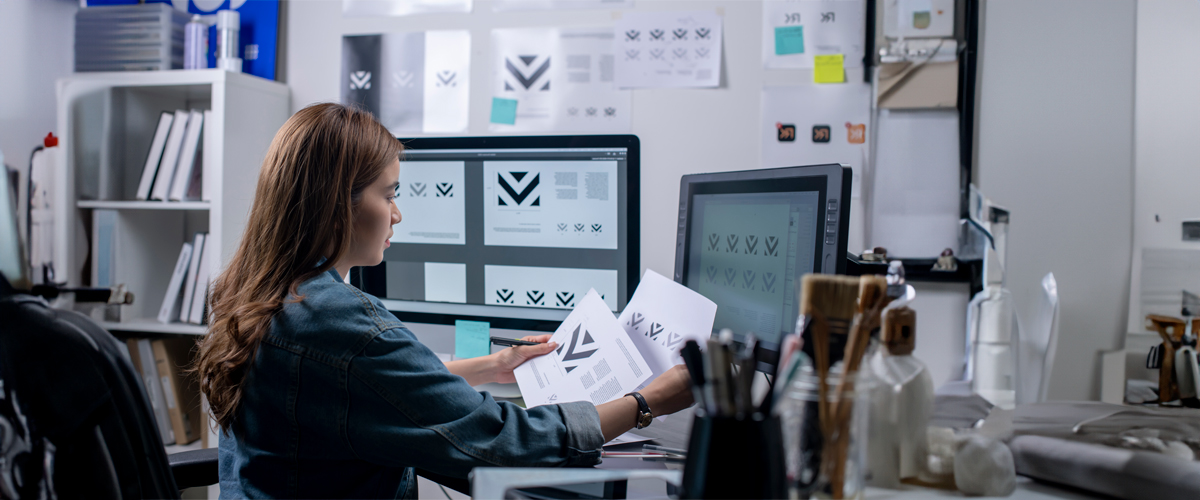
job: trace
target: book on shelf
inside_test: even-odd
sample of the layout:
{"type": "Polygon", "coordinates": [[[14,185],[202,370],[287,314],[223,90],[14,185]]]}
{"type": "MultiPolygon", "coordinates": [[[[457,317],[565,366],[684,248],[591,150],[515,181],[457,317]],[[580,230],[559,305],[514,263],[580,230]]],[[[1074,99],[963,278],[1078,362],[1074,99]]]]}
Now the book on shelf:
{"type": "Polygon", "coordinates": [[[187,196],[191,184],[199,181],[199,175],[194,175],[202,172],[202,168],[197,168],[196,161],[204,118],[204,113],[198,110],[192,110],[189,114],[187,125],[168,197],[169,201],[182,201],[190,198],[187,196]]]}
{"type": "Polygon", "coordinates": [[[176,444],[185,445],[200,438],[201,424],[199,397],[199,387],[195,377],[186,372],[186,368],[190,363],[190,352],[196,343],[190,338],[169,338],[151,340],[157,370],[163,390],[164,398],[176,444]]]}
{"type": "Polygon", "coordinates": [[[183,296],[179,313],[178,320],[182,322],[188,322],[195,292],[200,261],[203,254],[204,244],[206,233],[199,232],[194,235],[192,246],[192,251],[188,268],[186,281],[183,286],[183,296]]]}
{"type": "Polygon", "coordinates": [[[188,322],[195,324],[203,324],[205,317],[205,301],[211,279],[211,271],[214,263],[216,248],[213,238],[206,234],[200,262],[197,272],[191,306],[190,306],[188,322]]]}
{"type": "Polygon", "coordinates": [[[117,268],[117,230],[119,215],[116,210],[96,209],[93,213],[93,226],[92,251],[93,259],[91,283],[97,287],[111,287],[116,284],[117,268]]]}
{"type": "Polygon", "coordinates": [[[185,282],[191,255],[193,250],[192,243],[184,242],[171,277],[161,306],[156,319],[162,323],[169,323],[173,319],[178,317],[180,307],[182,286],[185,282]]]}
{"type": "Polygon", "coordinates": [[[175,443],[174,431],[171,424],[152,346],[149,339],[135,339],[131,338],[126,341],[131,360],[141,376],[148,397],[150,401],[159,432],[164,444],[175,443]]]}
{"type": "Polygon", "coordinates": [[[161,115],[148,152],[136,195],[137,200],[145,200],[149,199],[152,187],[156,178],[165,144],[174,120],[174,113],[163,111],[161,115]]]}
{"type": "MultiPolygon", "coordinates": [[[[211,194],[215,189],[213,176],[206,176],[200,175],[203,171],[203,162],[198,170],[197,175],[202,181],[196,182],[189,188],[188,199],[198,199],[204,201],[211,201],[211,194]]],[[[203,110],[203,123],[210,125],[202,128],[202,150],[207,154],[212,151],[216,151],[213,142],[219,140],[218,136],[212,132],[213,115],[211,110],[203,110]]]]}
{"type": "Polygon", "coordinates": [[[165,143],[159,168],[155,178],[150,198],[152,200],[167,200],[178,161],[190,113],[183,110],[176,110],[169,134],[165,143]]]}

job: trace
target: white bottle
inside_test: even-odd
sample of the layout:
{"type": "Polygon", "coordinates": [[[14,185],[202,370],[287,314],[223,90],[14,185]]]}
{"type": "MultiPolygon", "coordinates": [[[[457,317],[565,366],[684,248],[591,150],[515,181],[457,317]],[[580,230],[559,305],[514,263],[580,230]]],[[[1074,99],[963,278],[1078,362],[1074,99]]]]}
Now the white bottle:
{"type": "Polygon", "coordinates": [[[967,376],[972,390],[996,406],[1006,409],[1015,408],[1017,383],[1016,376],[1018,368],[1015,348],[1018,344],[1018,327],[1012,294],[1003,285],[1003,271],[995,250],[988,248],[984,264],[985,286],[971,301],[968,308],[967,351],[967,376]]]}
{"type": "Polygon", "coordinates": [[[902,479],[917,478],[926,468],[928,446],[926,432],[933,405],[934,391],[932,379],[926,366],[911,354],[915,346],[915,312],[907,307],[885,310],[881,332],[882,348],[877,350],[869,361],[870,371],[877,384],[872,396],[872,411],[870,417],[869,464],[872,487],[898,488],[902,479]]]}
{"type": "Polygon", "coordinates": [[[240,15],[237,11],[229,10],[218,10],[217,15],[217,58],[216,67],[227,71],[242,72],[242,59],[238,57],[240,26],[240,15]]]}
{"type": "Polygon", "coordinates": [[[192,17],[191,21],[185,25],[184,60],[184,69],[203,69],[207,68],[208,32],[208,25],[204,23],[201,17],[197,14],[192,17]]]}

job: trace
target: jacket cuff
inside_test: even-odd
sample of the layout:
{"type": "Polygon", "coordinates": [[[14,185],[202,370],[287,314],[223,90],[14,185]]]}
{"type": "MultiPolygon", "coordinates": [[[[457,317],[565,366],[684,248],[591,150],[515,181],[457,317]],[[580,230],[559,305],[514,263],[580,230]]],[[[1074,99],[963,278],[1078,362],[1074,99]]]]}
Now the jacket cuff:
{"type": "Polygon", "coordinates": [[[558,404],[561,415],[566,426],[567,466],[589,466],[599,464],[604,438],[601,429],[600,420],[595,406],[588,402],[571,402],[558,404]]]}

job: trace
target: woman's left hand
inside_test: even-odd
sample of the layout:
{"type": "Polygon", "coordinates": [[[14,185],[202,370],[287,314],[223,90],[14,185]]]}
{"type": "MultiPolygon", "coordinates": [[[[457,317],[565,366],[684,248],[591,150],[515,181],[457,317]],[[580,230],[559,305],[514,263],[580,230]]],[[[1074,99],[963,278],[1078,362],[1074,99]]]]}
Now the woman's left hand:
{"type": "Polygon", "coordinates": [[[539,345],[527,346],[516,346],[507,348],[493,355],[495,359],[495,374],[494,381],[498,383],[512,383],[516,382],[513,370],[528,360],[551,352],[558,347],[557,343],[549,342],[550,334],[528,336],[521,339],[526,341],[537,342],[539,345]]]}

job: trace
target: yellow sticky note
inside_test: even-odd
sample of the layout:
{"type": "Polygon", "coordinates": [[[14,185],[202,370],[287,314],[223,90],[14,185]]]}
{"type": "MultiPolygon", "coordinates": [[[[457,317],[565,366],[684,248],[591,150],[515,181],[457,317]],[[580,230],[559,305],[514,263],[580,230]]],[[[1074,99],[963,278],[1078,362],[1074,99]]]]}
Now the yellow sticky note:
{"type": "Polygon", "coordinates": [[[813,74],[815,83],[845,83],[844,58],[844,54],[833,54],[831,55],[818,55],[814,56],[814,70],[813,74]]]}

